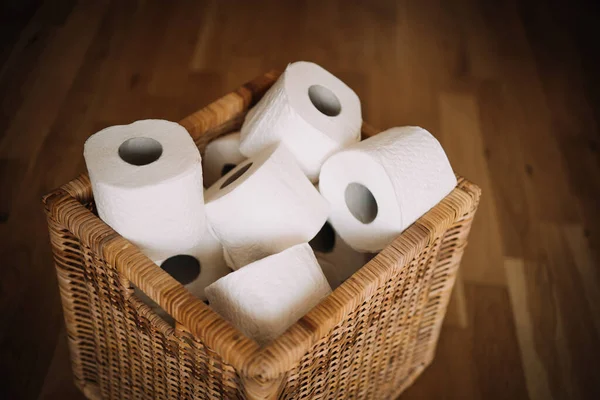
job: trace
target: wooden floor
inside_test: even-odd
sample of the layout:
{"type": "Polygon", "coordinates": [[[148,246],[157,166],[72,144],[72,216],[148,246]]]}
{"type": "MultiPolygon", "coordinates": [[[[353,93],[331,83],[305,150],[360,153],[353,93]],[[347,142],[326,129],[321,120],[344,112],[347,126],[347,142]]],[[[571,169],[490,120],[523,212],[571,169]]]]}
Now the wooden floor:
{"type": "Polygon", "coordinates": [[[599,53],[593,36],[598,21],[596,4],[559,7],[560,2],[448,0],[390,1],[263,1],[115,1],[49,1],[42,5],[14,36],[4,36],[0,74],[0,256],[0,371],[5,399],[81,399],[70,377],[57,285],[39,196],[83,172],[82,145],[87,136],[105,126],[146,118],[177,120],[270,68],[283,68],[289,61],[310,60],[319,63],[349,84],[362,99],[364,119],[381,128],[410,124],[425,126],[441,140],[455,169],[482,187],[484,195],[462,266],[463,285],[456,290],[450,318],[443,330],[435,361],[402,398],[600,399],[600,181],[599,130],[600,80],[594,55],[599,53]]]}

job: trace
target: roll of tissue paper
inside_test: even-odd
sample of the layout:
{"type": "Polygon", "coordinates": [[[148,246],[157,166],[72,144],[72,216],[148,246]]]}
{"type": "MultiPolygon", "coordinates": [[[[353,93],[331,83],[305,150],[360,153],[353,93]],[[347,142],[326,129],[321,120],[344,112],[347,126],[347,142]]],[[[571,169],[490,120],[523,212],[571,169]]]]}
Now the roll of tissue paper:
{"type": "Polygon", "coordinates": [[[321,166],[327,157],[349,144],[359,141],[362,121],[360,101],[357,95],[339,79],[318,65],[308,62],[296,62],[289,65],[285,71],[254,108],[249,111],[241,129],[240,152],[247,156],[253,156],[267,147],[282,142],[292,151],[303,171],[312,182],[317,182],[321,166]]]}
{"type": "Polygon", "coordinates": [[[161,120],[141,120],[128,125],[112,126],[93,135],[85,142],[84,155],[91,182],[95,201],[100,218],[124,237],[137,246],[152,260],[159,260],[190,251],[198,245],[206,228],[202,180],[201,157],[192,139],[184,128],[177,123],[161,120]]]}
{"type": "Polygon", "coordinates": [[[344,241],[356,250],[370,252],[379,251],[388,244],[399,234],[453,190],[457,182],[446,155],[439,142],[427,131],[418,127],[401,127],[388,130],[345,149],[331,156],[323,165],[320,176],[319,187],[322,194],[329,202],[332,208],[330,220],[334,228],[344,241]]]}
{"type": "Polygon", "coordinates": [[[159,260],[154,262],[180,282],[189,292],[202,300],[206,300],[206,296],[204,290],[207,286],[231,272],[224,259],[223,248],[219,241],[216,239],[208,223],[206,229],[198,245],[186,252],[175,255],[165,260],[159,260]]]}
{"type": "Polygon", "coordinates": [[[220,137],[210,142],[206,147],[202,161],[204,178],[204,186],[209,187],[220,178],[247,158],[239,152],[240,141],[240,132],[235,132],[220,137]]]}
{"type": "Polygon", "coordinates": [[[247,336],[262,345],[276,338],[329,294],[331,290],[310,246],[305,243],[288,248],[288,249],[250,264],[228,275],[205,289],[212,308],[247,336]]]}
{"type": "Polygon", "coordinates": [[[309,243],[313,250],[333,290],[342,283],[363,266],[369,259],[368,254],[359,252],[353,249],[347,244],[343,240],[334,230],[330,223],[326,222],[318,233],[309,243]]]}
{"type": "MultiPolygon", "coordinates": [[[[207,223],[205,232],[199,245],[187,254],[180,254],[167,260],[156,260],[156,264],[162,267],[177,280],[192,294],[206,302],[205,288],[232,271],[227,267],[223,258],[223,252],[222,247],[211,232],[209,225],[207,223]]],[[[138,288],[134,286],[134,292],[137,297],[146,304],[159,316],[168,323],[173,325],[174,321],[172,317],[163,309],[138,288]]]]}
{"type": "Polygon", "coordinates": [[[311,240],[318,232],[329,214],[329,205],[308,180],[285,146],[274,146],[263,151],[239,165],[219,180],[206,191],[206,210],[207,216],[217,238],[224,247],[225,259],[231,269],[238,269],[249,263],[284,250],[291,246],[311,240]]]}

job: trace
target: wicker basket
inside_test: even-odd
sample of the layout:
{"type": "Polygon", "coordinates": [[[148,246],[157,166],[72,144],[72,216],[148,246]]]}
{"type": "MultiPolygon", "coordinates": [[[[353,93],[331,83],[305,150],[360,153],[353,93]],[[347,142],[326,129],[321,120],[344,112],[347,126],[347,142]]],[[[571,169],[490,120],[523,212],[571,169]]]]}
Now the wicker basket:
{"type": "MultiPolygon", "coordinates": [[[[405,231],[392,243],[275,341],[261,348],[230,325],[97,217],[88,176],[83,175],[44,197],[68,337],[75,384],[91,399],[169,398],[178,399],[275,399],[389,399],[401,393],[432,360],[446,308],[480,194],[478,187],[461,178],[452,193],[405,231]],[[133,285],[137,286],[178,321],[173,328],[134,295],[133,285]]],[[[252,81],[181,121],[202,151],[210,140],[239,127],[247,111],[279,76],[274,71],[252,81]]],[[[365,138],[376,133],[365,125],[362,132],[365,138]]]]}

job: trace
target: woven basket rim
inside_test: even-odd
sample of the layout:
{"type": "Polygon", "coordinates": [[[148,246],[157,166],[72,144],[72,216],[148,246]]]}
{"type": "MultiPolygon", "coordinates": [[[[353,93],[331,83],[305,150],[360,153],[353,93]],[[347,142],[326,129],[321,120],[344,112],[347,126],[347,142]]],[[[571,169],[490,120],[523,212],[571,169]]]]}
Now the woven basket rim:
{"type": "MultiPolygon", "coordinates": [[[[246,376],[262,379],[272,379],[291,369],[322,338],[360,304],[365,301],[389,278],[396,268],[402,268],[436,237],[477,203],[481,193],[479,187],[457,175],[458,184],[452,192],[402,233],[390,244],[279,337],[262,347],[235,328],[139,251],[137,247],[121,236],[82,204],[92,199],[91,183],[86,173],[43,197],[46,214],[64,226],[86,246],[99,255],[112,267],[139,288],[168,313],[187,331],[221,356],[224,360],[246,376]],[[444,216],[444,223],[440,225],[440,215],[444,216]]],[[[197,143],[209,131],[223,134],[240,124],[246,112],[264,93],[281,73],[271,70],[180,121],[197,143]],[[223,105],[234,102],[235,110],[230,105],[226,119],[219,118],[223,105]]],[[[380,132],[364,122],[362,130],[364,136],[368,137],[380,132]]]]}

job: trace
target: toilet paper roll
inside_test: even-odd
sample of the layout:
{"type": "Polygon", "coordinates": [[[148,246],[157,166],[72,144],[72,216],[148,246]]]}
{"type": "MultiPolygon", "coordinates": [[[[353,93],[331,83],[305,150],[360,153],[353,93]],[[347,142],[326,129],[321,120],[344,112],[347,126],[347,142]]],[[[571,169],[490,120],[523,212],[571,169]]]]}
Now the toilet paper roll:
{"type": "Polygon", "coordinates": [[[309,243],[315,254],[333,290],[356,272],[368,261],[368,255],[357,251],[351,248],[335,231],[329,222],[326,222],[318,233],[309,243]]]}
{"type": "Polygon", "coordinates": [[[230,274],[205,289],[212,308],[244,334],[262,345],[276,338],[329,294],[331,290],[311,248],[306,242],[292,247],[277,254],[264,258],[230,274]]]}
{"type": "Polygon", "coordinates": [[[360,101],[357,95],[339,79],[318,65],[308,62],[296,62],[289,65],[285,71],[265,95],[247,115],[241,129],[240,152],[247,156],[252,156],[274,144],[281,143],[285,144],[295,156],[303,171],[312,182],[317,182],[321,166],[327,157],[345,146],[360,140],[360,131],[362,122],[360,101]]]}
{"type": "Polygon", "coordinates": [[[224,176],[206,191],[206,207],[207,217],[225,251],[225,258],[231,268],[236,269],[262,258],[282,251],[291,246],[311,240],[317,233],[327,218],[330,206],[305,176],[285,146],[281,145],[269,148],[244,162],[224,176]]]}
{"type": "Polygon", "coordinates": [[[186,130],[178,124],[162,120],[143,120],[127,125],[109,127],[91,136],[85,143],[84,156],[92,185],[95,201],[100,218],[124,237],[136,245],[152,260],[162,259],[188,251],[198,245],[206,227],[203,196],[201,158],[196,146],[186,130]]]}
{"type": "Polygon", "coordinates": [[[320,176],[319,188],[322,194],[329,202],[332,208],[330,220],[337,233],[355,250],[373,252],[380,250],[388,244],[399,234],[453,190],[456,185],[456,179],[445,153],[437,140],[427,131],[418,127],[393,128],[347,148],[331,156],[323,165],[320,176]]]}
{"type": "Polygon", "coordinates": [[[202,161],[204,178],[204,186],[209,187],[213,184],[220,178],[247,158],[239,152],[240,141],[240,132],[234,132],[220,137],[210,142],[206,147],[202,161]]]}
{"type": "Polygon", "coordinates": [[[207,299],[204,291],[207,286],[231,272],[224,259],[223,247],[215,237],[210,227],[207,223],[207,227],[199,244],[194,248],[186,252],[175,255],[165,260],[154,261],[183,285],[192,294],[204,301],[207,299]]]}
{"type": "MultiPolygon", "coordinates": [[[[157,265],[162,266],[191,293],[203,301],[207,300],[205,293],[205,288],[232,271],[227,267],[223,258],[223,250],[221,245],[211,232],[210,226],[207,224],[200,244],[188,254],[181,254],[170,258],[168,262],[161,260],[156,261],[157,265]]],[[[137,297],[145,303],[158,315],[169,324],[174,325],[174,319],[163,309],[138,288],[134,286],[134,291],[137,297]]]]}

